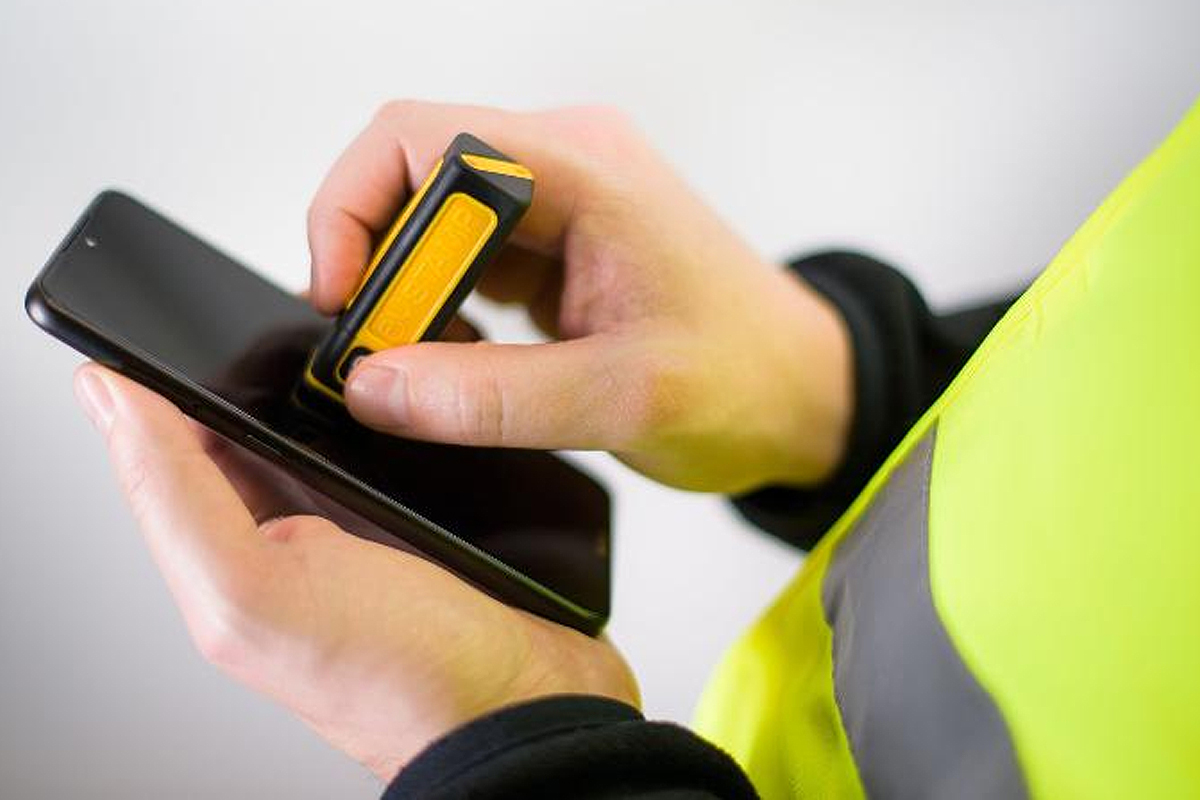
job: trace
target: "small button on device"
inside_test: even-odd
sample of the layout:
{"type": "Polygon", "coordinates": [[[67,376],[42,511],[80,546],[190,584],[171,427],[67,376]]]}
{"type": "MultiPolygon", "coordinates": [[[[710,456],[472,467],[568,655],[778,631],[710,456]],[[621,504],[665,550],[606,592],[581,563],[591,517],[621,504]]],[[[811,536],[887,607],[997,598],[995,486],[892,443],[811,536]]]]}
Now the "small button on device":
{"type": "Polygon", "coordinates": [[[373,351],[366,347],[359,346],[351,350],[339,365],[337,373],[338,377],[343,383],[347,380],[354,365],[360,358],[370,355],[373,351]]]}

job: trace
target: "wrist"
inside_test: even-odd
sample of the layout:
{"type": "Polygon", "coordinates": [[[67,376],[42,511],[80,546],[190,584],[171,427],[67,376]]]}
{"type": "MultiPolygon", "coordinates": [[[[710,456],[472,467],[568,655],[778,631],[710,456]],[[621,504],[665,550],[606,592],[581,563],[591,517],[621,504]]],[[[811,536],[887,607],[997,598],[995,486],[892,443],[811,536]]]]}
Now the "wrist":
{"type": "Polygon", "coordinates": [[[788,270],[776,270],[772,272],[777,284],[774,295],[777,319],[773,336],[773,348],[771,418],[779,420],[773,466],[769,478],[761,483],[805,486],[819,484],[836,472],[845,455],[854,409],[854,377],[852,340],[846,323],[836,306],[801,278],[788,270]]]}
{"type": "Polygon", "coordinates": [[[604,635],[594,638],[540,618],[530,617],[530,653],[536,655],[530,668],[522,671],[521,678],[511,689],[512,699],[522,701],[557,695],[593,695],[619,701],[635,708],[641,707],[640,691],[634,674],[620,653],[604,635]]]}

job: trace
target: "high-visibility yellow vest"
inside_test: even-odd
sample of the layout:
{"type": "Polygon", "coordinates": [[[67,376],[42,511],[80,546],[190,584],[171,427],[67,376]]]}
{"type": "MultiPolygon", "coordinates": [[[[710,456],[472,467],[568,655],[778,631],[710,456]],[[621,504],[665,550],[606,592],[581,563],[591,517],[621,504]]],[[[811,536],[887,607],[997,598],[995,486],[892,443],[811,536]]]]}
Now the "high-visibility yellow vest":
{"type": "Polygon", "coordinates": [[[764,797],[999,798],[1200,798],[1200,108],[1198,104],[1160,147],[1104,202],[1000,323],[814,551],[784,594],[725,656],[700,704],[696,728],[739,760],[764,797]]]}

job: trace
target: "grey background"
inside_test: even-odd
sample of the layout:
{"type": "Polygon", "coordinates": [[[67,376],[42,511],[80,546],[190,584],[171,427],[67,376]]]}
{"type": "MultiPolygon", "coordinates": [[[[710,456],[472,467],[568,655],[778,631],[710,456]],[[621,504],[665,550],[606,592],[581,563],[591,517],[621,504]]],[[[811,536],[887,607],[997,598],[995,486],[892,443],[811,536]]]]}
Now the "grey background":
{"type": "MultiPolygon", "coordinates": [[[[1193,0],[1041,2],[745,2],[271,3],[57,2],[5,0],[0,8],[0,381],[0,796],[7,798],[108,797],[373,797],[375,781],[278,708],[226,680],[196,656],[116,492],[97,440],[74,405],[68,382],[79,357],[36,331],[19,308],[26,284],[92,193],[109,184],[128,188],[293,289],[304,286],[308,269],[303,223],[306,204],[328,164],[383,99],[409,96],[524,107],[600,102],[625,108],[689,180],[763,253],[775,257],[828,243],[866,247],[905,266],[939,306],[1012,286],[1033,276],[1120,177],[1164,135],[1200,89],[1200,4],[1193,0]]],[[[617,497],[616,608],[611,632],[640,675],[649,713],[686,721],[712,662],[794,572],[800,558],[741,525],[720,500],[657,488],[598,454],[582,458],[610,481],[617,497]]],[[[521,317],[472,303],[471,311],[503,339],[529,336],[521,317]]]]}

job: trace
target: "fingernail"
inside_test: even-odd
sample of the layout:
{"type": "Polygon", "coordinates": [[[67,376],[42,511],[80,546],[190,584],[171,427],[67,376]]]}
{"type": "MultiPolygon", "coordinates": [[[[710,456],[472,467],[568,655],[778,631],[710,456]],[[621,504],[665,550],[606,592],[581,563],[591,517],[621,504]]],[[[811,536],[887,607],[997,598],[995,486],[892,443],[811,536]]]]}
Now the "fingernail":
{"type": "Polygon", "coordinates": [[[94,425],[104,432],[111,426],[114,410],[114,405],[112,395],[104,380],[92,371],[84,371],[75,384],[77,397],[94,425]]]}
{"type": "Polygon", "coordinates": [[[346,400],[353,405],[357,416],[364,422],[397,424],[404,421],[407,415],[407,394],[406,377],[402,370],[365,364],[354,369],[346,388],[346,400]]]}

